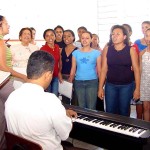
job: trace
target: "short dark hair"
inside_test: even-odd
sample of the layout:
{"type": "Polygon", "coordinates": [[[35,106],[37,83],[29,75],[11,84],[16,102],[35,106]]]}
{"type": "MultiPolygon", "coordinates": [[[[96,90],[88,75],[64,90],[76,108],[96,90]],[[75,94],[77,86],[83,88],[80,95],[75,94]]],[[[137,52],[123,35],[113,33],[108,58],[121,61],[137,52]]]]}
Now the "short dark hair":
{"type": "Polygon", "coordinates": [[[35,31],[37,30],[33,27],[30,27],[30,29],[35,31]]]}
{"type": "Polygon", "coordinates": [[[150,26],[150,21],[143,21],[142,24],[149,24],[150,26]]]}
{"type": "Polygon", "coordinates": [[[56,38],[56,34],[54,30],[52,29],[46,29],[43,34],[43,37],[45,40],[45,36],[48,31],[50,31],[54,33],[54,34],[56,38]]]}
{"type": "Polygon", "coordinates": [[[59,25],[55,27],[54,30],[54,31],[58,28],[62,29],[63,33],[64,32],[64,28],[61,26],[59,25]]]}
{"type": "Polygon", "coordinates": [[[4,17],[5,16],[0,15],[0,21],[3,21],[4,17]]]}
{"type": "Polygon", "coordinates": [[[2,26],[2,21],[4,20],[4,16],[0,15],[0,26],[2,26]]]}
{"type": "Polygon", "coordinates": [[[53,72],[54,66],[54,59],[52,55],[44,51],[40,50],[33,52],[30,56],[28,61],[27,68],[27,75],[28,79],[37,79],[42,76],[42,74],[48,71],[49,71],[53,72]]]}
{"type": "Polygon", "coordinates": [[[80,26],[77,30],[83,29],[83,30],[87,31],[87,28],[83,26],[80,26]]]}

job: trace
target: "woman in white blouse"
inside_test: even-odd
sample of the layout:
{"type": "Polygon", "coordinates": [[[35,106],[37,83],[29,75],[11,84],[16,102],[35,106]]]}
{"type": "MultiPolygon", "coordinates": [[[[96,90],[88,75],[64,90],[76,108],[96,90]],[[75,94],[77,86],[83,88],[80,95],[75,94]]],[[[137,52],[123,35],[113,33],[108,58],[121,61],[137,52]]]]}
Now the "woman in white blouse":
{"type": "MultiPolygon", "coordinates": [[[[26,74],[26,69],[28,60],[32,52],[37,51],[35,50],[39,50],[38,46],[34,45],[30,43],[32,38],[32,31],[31,29],[26,27],[27,28],[22,28],[19,33],[19,39],[21,42],[21,43],[14,45],[13,45],[10,47],[12,55],[12,62],[13,68],[14,70],[24,74],[26,74]]],[[[14,84],[13,84],[15,89],[16,89],[21,86],[23,82],[22,80],[18,78],[14,78],[14,84]]]]}

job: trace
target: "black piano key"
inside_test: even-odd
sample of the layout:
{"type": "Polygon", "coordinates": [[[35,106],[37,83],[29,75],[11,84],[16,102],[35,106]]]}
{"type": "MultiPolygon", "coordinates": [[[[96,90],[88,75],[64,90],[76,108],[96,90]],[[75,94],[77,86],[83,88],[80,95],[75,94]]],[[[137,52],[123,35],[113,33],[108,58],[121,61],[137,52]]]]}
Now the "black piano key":
{"type": "Polygon", "coordinates": [[[135,128],[131,131],[133,132],[136,132],[139,128],[135,128]]]}
{"type": "Polygon", "coordinates": [[[125,130],[129,129],[130,127],[129,126],[125,126],[124,129],[125,130]]]}
{"type": "Polygon", "coordinates": [[[126,130],[126,125],[123,125],[121,129],[126,130]]]}
{"type": "Polygon", "coordinates": [[[142,133],[145,129],[140,129],[140,132],[139,130],[138,134],[142,133]]]}
{"type": "Polygon", "coordinates": [[[119,123],[117,128],[120,129],[118,128],[123,125],[120,124],[119,123]]]}
{"type": "Polygon", "coordinates": [[[109,126],[112,127],[116,126],[115,125],[115,123],[113,123],[109,126]]]}
{"type": "Polygon", "coordinates": [[[123,125],[118,128],[122,130],[123,128],[124,130],[124,125],[123,125]]]}
{"type": "Polygon", "coordinates": [[[82,120],[91,121],[95,119],[96,118],[90,118],[88,117],[82,120]]]}
{"type": "Polygon", "coordinates": [[[102,121],[101,119],[97,119],[92,122],[94,123],[98,123],[102,121]]]}
{"type": "Polygon", "coordinates": [[[115,125],[114,123],[112,127],[114,128],[120,125],[118,124],[115,123],[115,125]]]}
{"type": "Polygon", "coordinates": [[[108,126],[107,125],[111,124],[111,122],[109,121],[104,121],[103,120],[102,125],[108,126]]]}
{"type": "Polygon", "coordinates": [[[100,124],[103,124],[104,122],[105,121],[101,121],[100,124]]]}
{"type": "Polygon", "coordinates": [[[127,127],[125,125],[121,125],[117,128],[123,130],[127,127]]]}
{"type": "Polygon", "coordinates": [[[107,124],[108,125],[110,125],[112,123],[108,121],[107,124]]]}
{"type": "Polygon", "coordinates": [[[91,122],[95,123],[100,120],[96,119],[91,122]]]}
{"type": "Polygon", "coordinates": [[[86,116],[81,115],[77,117],[80,119],[82,119],[86,117],[86,116]]]}
{"type": "Polygon", "coordinates": [[[86,117],[84,118],[81,119],[84,120],[89,119],[86,117]]]}
{"type": "Polygon", "coordinates": [[[105,125],[105,121],[104,121],[99,124],[104,125],[105,125]]]}
{"type": "Polygon", "coordinates": [[[130,130],[129,128],[129,132],[131,132],[134,128],[133,126],[130,130]]]}
{"type": "Polygon", "coordinates": [[[129,128],[127,125],[123,125],[121,128],[121,129],[126,130],[129,128]]]}
{"type": "Polygon", "coordinates": [[[121,124],[118,128],[118,129],[122,129],[122,125],[121,124]]]}

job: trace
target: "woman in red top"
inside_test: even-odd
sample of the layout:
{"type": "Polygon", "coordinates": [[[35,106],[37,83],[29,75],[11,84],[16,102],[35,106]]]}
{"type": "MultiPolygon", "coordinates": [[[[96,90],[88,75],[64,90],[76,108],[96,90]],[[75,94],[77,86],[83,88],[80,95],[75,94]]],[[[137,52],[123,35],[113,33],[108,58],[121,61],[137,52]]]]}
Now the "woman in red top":
{"type": "Polygon", "coordinates": [[[47,90],[48,90],[48,92],[54,93],[57,97],[58,95],[58,83],[60,71],[59,72],[60,58],[60,53],[59,46],[56,44],[54,42],[56,38],[56,37],[55,33],[53,29],[48,29],[44,31],[43,36],[46,42],[45,45],[40,48],[40,50],[46,51],[47,52],[53,56],[55,61],[53,76],[53,77],[52,81],[47,90]]]}

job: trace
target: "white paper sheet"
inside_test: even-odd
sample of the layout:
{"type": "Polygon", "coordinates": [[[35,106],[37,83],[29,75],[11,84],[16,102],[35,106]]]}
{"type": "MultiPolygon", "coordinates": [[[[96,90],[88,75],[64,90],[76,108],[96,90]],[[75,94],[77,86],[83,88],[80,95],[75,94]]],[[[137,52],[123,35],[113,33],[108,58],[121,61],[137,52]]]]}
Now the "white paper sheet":
{"type": "Polygon", "coordinates": [[[69,82],[65,81],[61,82],[63,83],[59,83],[59,92],[60,94],[65,96],[71,99],[72,97],[72,92],[73,84],[69,82]]]}
{"type": "Polygon", "coordinates": [[[0,69],[0,85],[4,84],[2,83],[5,82],[6,78],[7,80],[10,75],[10,72],[1,71],[0,69]]]}

